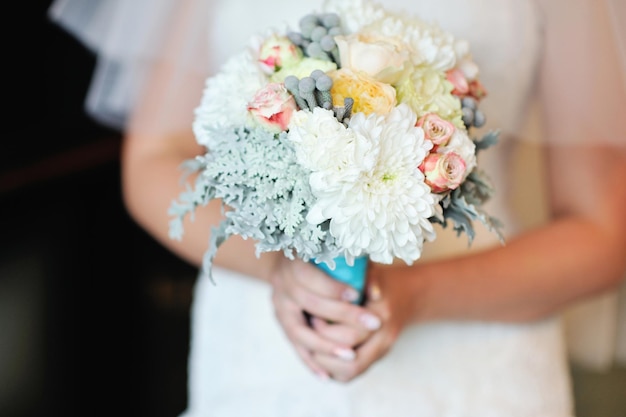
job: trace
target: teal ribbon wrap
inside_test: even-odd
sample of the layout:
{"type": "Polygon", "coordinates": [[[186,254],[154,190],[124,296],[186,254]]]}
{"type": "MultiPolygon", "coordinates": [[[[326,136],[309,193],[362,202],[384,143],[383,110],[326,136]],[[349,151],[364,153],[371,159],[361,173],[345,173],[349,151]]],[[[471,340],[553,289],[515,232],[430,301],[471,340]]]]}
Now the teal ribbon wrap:
{"type": "Polygon", "coordinates": [[[367,275],[368,257],[366,256],[362,256],[354,259],[354,265],[349,265],[344,257],[338,257],[334,259],[336,264],[335,269],[329,268],[327,264],[323,262],[318,264],[313,259],[311,262],[320,269],[333,278],[343,283],[347,284],[358,291],[360,295],[359,299],[355,303],[359,304],[363,302],[367,275]]]}

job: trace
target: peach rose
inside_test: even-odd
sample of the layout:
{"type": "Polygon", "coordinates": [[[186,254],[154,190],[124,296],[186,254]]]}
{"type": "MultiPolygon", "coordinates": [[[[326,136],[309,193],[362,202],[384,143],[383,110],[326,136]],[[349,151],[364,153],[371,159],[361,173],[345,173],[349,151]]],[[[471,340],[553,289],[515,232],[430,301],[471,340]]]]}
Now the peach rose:
{"type": "Polygon", "coordinates": [[[450,152],[446,153],[432,153],[428,155],[420,166],[420,170],[425,174],[425,181],[431,188],[432,192],[436,193],[440,193],[455,189],[459,186],[465,177],[466,166],[465,162],[461,156],[455,152],[450,152]]]}
{"type": "Polygon", "coordinates": [[[428,113],[419,118],[416,125],[424,130],[425,138],[433,142],[434,145],[445,145],[455,131],[454,125],[448,121],[444,120],[435,113],[428,113]]]}
{"type": "Polygon", "coordinates": [[[407,67],[410,57],[409,50],[405,43],[398,39],[389,37],[381,36],[371,33],[359,33],[343,36],[338,36],[334,38],[339,51],[341,67],[355,71],[363,71],[379,81],[392,84],[399,80],[407,67]]]}

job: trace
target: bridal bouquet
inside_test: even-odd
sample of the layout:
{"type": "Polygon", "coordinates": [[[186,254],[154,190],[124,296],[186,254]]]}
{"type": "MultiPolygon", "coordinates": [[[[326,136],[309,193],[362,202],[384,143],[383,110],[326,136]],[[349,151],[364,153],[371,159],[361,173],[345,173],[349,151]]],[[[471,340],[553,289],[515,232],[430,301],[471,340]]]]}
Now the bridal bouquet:
{"type": "Polygon", "coordinates": [[[451,225],[458,233],[466,233],[470,244],[474,236],[473,221],[480,221],[501,238],[498,221],[480,208],[493,192],[486,175],[478,168],[476,152],[497,142],[498,132],[489,132],[480,138],[471,137],[472,130],[486,122],[478,104],[486,94],[467,42],[417,18],[393,13],[368,0],[331,0],[319,11],[301,17],[298,28],[271,29],[251,40],[249,47],[226,62],[221,71],[207,80],[202,100],[196,111],[193,128],[198,142],[207,152],[185,163],[190,172],[198,173],[194,186],[187,189],[171,206],[170,237],[182,239],[182,219],[213,199],[222,199],[225,219],[212,233],[202,269],[210,275],[212,261],[220,244],[233,235],[256,240],[256,252],[282,251],[285,256],[313,262],[341,280],[345,266],[359,271],[354,287],[361,290],[366,262],[392,263],[397,257],[410,265],[421,256],[424,242],[437,238],[433,224],[451,225]]]}

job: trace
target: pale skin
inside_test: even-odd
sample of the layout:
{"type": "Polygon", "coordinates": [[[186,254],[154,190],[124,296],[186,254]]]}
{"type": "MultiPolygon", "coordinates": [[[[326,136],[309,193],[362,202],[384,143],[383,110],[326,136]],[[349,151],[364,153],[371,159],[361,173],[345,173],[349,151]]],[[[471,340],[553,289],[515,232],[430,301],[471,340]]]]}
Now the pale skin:
{"type": "MultiPolygon", "coordinates": [[[[306,262],[288,260],[280,253],[267,253],[258,258],[254,255],[254,242],[232,237],[220,249],[215,263],[267,282],[273,289],[272,300],[278,321],[304,363],[320,377],[346,382],[358,377],[389,351],[406,326],[436,320],[481,320],[519,323],[539,320],[553,315],[574,302],[615,288],[620,284],[626,268],[626,146],[548,146],[545,152],[552,217],[550,221],[509,241],[505,245],[449,259],[404,265],[385,266],[372,264],[369,273],[368,302],[363,306],[352,305],[350,288],[331,279],[306,262]],[[306,325],[302,310],[314,315],[313,328],[306,325]]],[[[185,90],[178,90],[175,97],[169,96],[161,89],[170,75],[170,68],[161,65],[155,70],[150,83],[150,96],[141,104],[125,137],[122,156],[123,197],[132,217],[166,247],[186,261],[199,267],[207,246],[209,229],[222,219],[218,200],[199,210],[193,223],[187,222],[182,242],[168,238],[168,206],[181,190],[179,165],[184,160],[202,153],[191,132],[192,110],[199,101],[203,77],[189,78],[185,90]],[[167,109],[167,117],[182,121],[183,129],[137,128],[161,117],[159,103],[175,98],[177,106],[167,109]]],[[[562,56],[548,53],[542,68],[544,106],[550,110],[564,100],[583,100],[556,83],[563,66],[579,65],[579,62],[563,62],[562,56]]],[[[614,95],[614,101],[605,104],[618,120],[626,113],[626,95],[614,95]]],[[[548,109],[548,136],[565,135],[558,123],[549,123],[554,116],[548,109]]],[[[619,79],[619,67],[615,65],[596,75],[608,79],[619,79]]],[[[626,143],[626,134],[623,126],[615,131],[622,137],[609,143],[626,143]]],[[[556,33],[547,48],[553,48],[564,33],[556,33]]],[[[598,137],[596,143],[605,143],[604,137],[598,137]]]]}

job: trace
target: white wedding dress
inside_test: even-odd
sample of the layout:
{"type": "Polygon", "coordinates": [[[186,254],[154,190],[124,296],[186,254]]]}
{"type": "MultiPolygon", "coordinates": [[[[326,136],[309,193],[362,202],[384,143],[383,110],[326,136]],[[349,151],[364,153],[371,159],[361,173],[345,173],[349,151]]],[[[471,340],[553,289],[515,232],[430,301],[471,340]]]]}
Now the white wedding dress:
{"type": "MultiPolygon", "coordinates": [[[[192,332],[189,361],[189,390],[188,407],[181,417],[569,417],[574,413],[570,382],[560,320],[556,317],[532,324],[506,324],[471,322],[447,322],[417,325],[406,329],[389,353],[355,381],[347,384],[320,381],[303,365],[275,319],[268,286],[254,279],[217,268],[213,271],[216,285],[200,276],[195,287],[192,312],[192,332]]],[[[493,180],[497,193],[486,209],[504,222],[508,239],[522,230],[511,203],[512,158],[530,106],[541,49],[543,32],[541,10],[534,0],[389,0],[382,3],[390,9],[414,14],[425,20],[439,23],[444,29],[470,42],[472,53],[481,70],[481,79],[490,94],[480,105],[488,117],[485,129],[501,129],[501,143],[480,155],[479,162],[493,180]]],[[[240,50],[250,36],[286,22],[295,27],[300,16],[320,8],[321,1],[269,0],[265,1],[211,0],[191,11],[195,29],[201,27],[204,51],[210,57],[209,69],[215,72],[228,56],[240,50]]],[[[422,262],[434,258],[450,256],[499,244],[496,236],[478,226],[476,240],[469,250],[464,236],[458,238],[449,230],[441,231],[435,243],[427,243],[422,262]]],[[[134,10],[137,19],[126,18],[128,25],[143,36],[149,12],[163,20],[178,1],[154,0],[125,2],[121,0],[116,5],[134,10]]],[[[106,123],[123,125],[123,117],[133,102],[129,99],[112,100],[112,90],[103,89],[106,95],[91,91],[90,105],[97,108],[96,102],[109,100],[106,116],[93,109],[95,116],[107,117],[106,123]]],[[[94,18],[93,31],[106,30],[106,25],[94,18]]],[[[151,55],[152,48],[136,48],[131,53],[151,55]]],[[[97,42],[101,37],[93,33],[84,40],[89,45],[97,42]]],[[[74,11],[79,12],[89,4],[79,0],[74,11]]],[[[129,80],[119,88],[126,94],[133,80],[129,80]]],[[[180,52],[186,57],[199,57],[191,50],[180,52]]],[[[154,37],[144,36],[142,42],[150,42],[154,37]]],[[[123,61],[128,57],[122,54],[114,58],[123,61]]],[[[85,30],[74,25],[75,33],[85,30]]]]}
{"type": "MultiPolygon", "coordinates": [[[[320,381],[303,365],[275,319],[268,285],[218,268],[214,273],[216,285],[201,277],[197,282],[193,304],[191,349],[189,367],[189,406],[183,417],[565,417],[573,415],[567,364],[559,320],[551,319],[535,324],[516,325],[485,323],[438,323],[411,327],[403,333],[391,352],[360,378],[349,384],[320,381]]],[[[498,193],[487,209],[505,222],[508,237],[517,232],[515,219],[508,208],[510,135],[522,129],[541,43],[541,23],[539,13],[533,2],[516,0],[391,0],[384,3],[388,8],[416,14],[429,21],[437,21],[445,29],[469,41],[490,96],[481,105],[488,118],[488,128],[501,128],[504,133],[500,145],[485,152],[480,162],[493,178],[498,193]]],[[[211,29],[214,55],[220,63],[239,44],[245,43],[250,34],[281,23],[280,19],[289,17],[292,25],[303,15],[318,6],[320,2],[297,2],[290,0],[263,2],[226,0],[214,2],[216,20],[211,29]]],[[[443,232],[435,242],[429,244],[424,257],[447,256],[467,251],[467,240],[443,232]]],[[[496,236],[480,228],[472,250],[498,244],[496,236]]]]}

